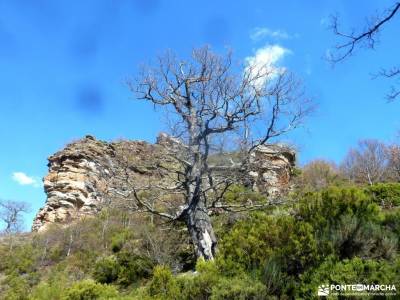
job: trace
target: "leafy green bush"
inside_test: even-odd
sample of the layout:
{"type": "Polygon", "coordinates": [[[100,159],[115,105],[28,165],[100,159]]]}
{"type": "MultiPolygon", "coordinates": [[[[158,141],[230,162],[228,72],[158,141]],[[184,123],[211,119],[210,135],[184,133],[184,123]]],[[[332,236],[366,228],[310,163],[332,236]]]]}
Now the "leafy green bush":
{"type": "Polygon", "coordinates": [[[297,214],[304,220],[314,225],[322,226],[323,228],[334,225],[341,216],[346,215],[357,217],[361,222],[365,223],[369,221],[379,221],[382,216],[380,213],[380,209],[363,190],[356,188],[340,188],[332,187],[321,192],[307,193],[299,203],[297,214]]]}
{"type": "Polygon", "coordinates": [[[274,256],[279,256],[279,261],[288,273],[296,273],[300,272],[315,260],[317,256],[317,244],[313,235],[313,229],[311,225],[303,222],[297,222],[292,216],[272,216],[261,213],[257,213],[245,220],[238,222],[228,234],[222,239],[220,247],[220,254],[223,258],[218,260],[218,262],[226,272],[237,270],[257,270],[261,271],[268,259],[274,256]]]}
{"type": "Polygon", "coordinates": [[[254,214],[247,220],[238,222],[226,236],[224,236],[220,242],[219,250],[219,254],[224,260],[218,260],[218,264],[223,264],[225,269],[236,271],[247,270],[260,267],[265,259],[272,254],[271,245],[272,247],[279,242],[279,233],[275,225],[274,219],[263,214],[254,214]]]}
{"type": "Polygon", "coordinates": [[[314,297],[318,286],[325,283],[334,284],[362,283],[375,284],[398,284],[400,281],[400,262],[398,258],[394,265],[386,261],[369,259],[367,260],[356,257],[352,259],[347,259],[340,261],[330,256],[326,261],[316,268],[304,274],[301,278],[301,285],[298,290],[298,295],[304,299],[310,299],[314,297]]]}
{"type": "MultiPolygon", "coordinates": [[[[289,299],[298,298],[309,299],[315,297],[315,288],[322,283],[343,283],[356,282],[400,284],[399,240],[400,236],[400,207],[381,206],[381,199],[394,199],[397,194],[395,185],[378,185],[371,187],[356,188],[352,187],[330,188],[316,192],[304,192],[298,195],[296,204],[288,204],[272,211],[246,212],[233,215],[219,214],[213,217],[213,224],[220,239],[216,258],[213,262],[198,260],[193,273],[192,260],[193,250],[188,241],[187,232],[180,227],[176,227],[167,235],[156,218],[152,224],[147,224],[144,218],[123,213],[123,219],[115,212],[110,211],[103,215],[83,221],[74,227],[74,238],[71,252],[68,256],[71,229],[59,228],[37,235],[32,239],[22,240],[15,244],[12,253],[6,245],[0,243],[0,269],[1,277],[0,299],[24,300],[112,299],[117,300],[138,299],[143,300],[158,299],[191,300],[216,299],[289,299]],[[189,272],[174,275],[171,270],[182,270],[185,261],[189,272]],[[106,283],[112,283],[123,288],[119,295],[115,288],[106,283]],[[162,262],[163,266],[155,266],[155,261],[162,262]],[[91,277],[96,281],[83,280],[91,277]]],[[[250,199],[254,202],[264,201],[265,198],[240,186],[232,186],[225,196],[232,203],[241,203],[250,199]]]]}
{"type": "Polygon", "coordinates": [[[262,300],[266,299],[267,295],[267,291],[265,285],[258,281],[252,280],[250,277],[247,276],[243,277],[237,277],[229,278],[223,277],[219,280],[217,284],[213,286],[210,299],[213,300],[227,300],[231,299],[244,300],[262,300]]]}
{"type": "Polygon", "coordinates": [[[47,282],[42,282],[38,285],[37,285],[31,294],[29,298],[29,300],[43,300],[47,299],[58,300],[63,300],[64,296],[64,287],[63,283],[56,284],[52,284],[47,282]]]}
{"type": "Polygon", "coordinates": [[[215,262],[209,261],[199,260],[196,266],[196,273],[190,273],[181,275],[174,277],[169,269],[163,266],[155,267],[154,276],[147,288],[147,295],[152,299],[170,299],[178,300],[195,299],[193,300],[210,299],[218,300],[227,299],[265,299],[267,294],[265,285],[258,281],[243,273],[237,276],[232,277],[228,277],[222,274],[215,262]]]}
{"type": "Polygon", "coordinates": [[[5,281],[1,283],[6,285],[6,291],[2,298],[5,300],[28,300],[28,297],[30,289],[30,285],[29,285],[27,280],[21,276],[18,276],[15,274],[12,275],[7,277],[5,281]]]}
{"type": "Polygon", "coordinates": [[[154,270],[154,275],[149,285],[148,290],[148,294],[152,297],[158,299],[178,299],[180,295],[179,288],[176,281],[169,268],[164,266],[156,266],[154,270]]]}
{"type": "Polygon", "coordinates": [[[109,299],[118,296],[118,293],[115,287],[94,282],[93,280],[84,280],[74,284],[66,291],[64,300],[86,300],[105,299],[109,299]]]}
{"type": "Polygon", "coordinates": [[[182,286],[182,296],[185,296],[181,299],[188,299],[190,296],[193,299],[207,299],[211,298],[213,286],[215,286],[222,277],[222,274],[218,268],[218,266],[212,261],[205,261],[201,259],[196,263],[196,273],[192,275],[188,275],[179,277],[178,283],[182,286]]]}
{"type": "Polygon", "coordinates": [[[383,225],[395,234],[397,235],[398,239],[400,239],[400,208],[393,210],[391,210],[385,213],[385,217],[382,223],[383,225]]]}
{"type": "Polygon", "coordinates": [[[133,234],[132,232],[127,230],[123,230],[122,232],[119,232],[112,236],[111,241],[111,250],[115,253],[120,252],[127,240],[132,239],[133,239],[133,234]]]}
{"type": "Polygon", "coordinates": [[[151,278],[155,264],[150,258],[123,251],[117,254],[117,261],[119,265],[120,270],[118,276],[118,282],[123,285],[126,286],[133,284],[142,279],[151,278]]]}
{"type": "Polygon", "coordinates": [[[95,280],[101,283],[111,283],[117,280],[119,275],[120,269],[120,267],[115,257],[113,256],[109,256],[111,257],[104,257],[97,261],[94,268],[93,277],[95,280]]]}
{"type": "Polygon", "coordinates": [[[110,256],[102,258],[95,263],[93,274],[93,278],[100,283],[110,283],[117,282],[125,287],[136,283],[142,279],[146,279],[152,277],[153,270],[155,263],[149,258],[124,251],[119,253],[115,256],[110,256]]]}
{"type": "Polygon", "coordinates": [[[70,283],[69,280],[68,275],[55,269],[51,269],[53,270],[48,274],[48,278],[45,282],[44,280],[34,287],[30,295],[29,300],[43,300],[47,299],[58,300],[63,300],[65,295],[65,290],[69,287],[70,283]]]}
{"type": "Polygon", "coordinates": [[[373,201],[383,207],[387,207],[400,206],[400,183],[378,183],[365,188],[366,193],[372,197],[373,201]]]}
{"type": "Polygon", "coordinates": [[[64,258],[64,262],[66,266],[64,271],[71,274],[72,279],[76,281],[80,280],[84,278],[91,273],[92,270],[98,256],[98,254],[95,250],[91,252],[86,250],[84,251],[77,251],[73,254],[64,258]]]}
{"type": "Polygon", "coordinates": [[[27,274],[32,273],[36,271],[36,267],[37,261],[39,257],[39,249],[34,248],[30,243],[26,243],[21,245],[16,246],[11,252],[9,251],[5,252],[0,265],[0,270],[8,274],[14,273],[15,274],[27,274]]]}
{"type": "Polygon", "coordinates": [[[250,200],[254,203],[261,202],[266,202],[266,197],[259,193],[253,191],[241,185],[233,185],[225,192],[224,197],[224,201],[225,201],[229,203],[244,203],[250,200]]]}
{"type": "Polygon", "coordinates": [[[379,206],[373,202],[370,196],[361,189],[355,188],[330,188],[321,192],[306,194],[300,202],[297,209],[297,217],[306,222],[311,224],[314,229],[321,255],[326,256],[333,254],[337,255],[341,258],[350,258],[358,255],[362,255],[368,257],[385,257],[392,254],[382,250],[388,247],[382,244],[396,244],[393,234],[380,226],[384,216],[379,206]]]}

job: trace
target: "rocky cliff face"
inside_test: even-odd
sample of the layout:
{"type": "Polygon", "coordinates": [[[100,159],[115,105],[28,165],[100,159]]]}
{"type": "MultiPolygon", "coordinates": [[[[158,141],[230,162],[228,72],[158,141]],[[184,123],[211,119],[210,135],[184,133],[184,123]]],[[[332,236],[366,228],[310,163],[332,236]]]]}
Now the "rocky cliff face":
{"type": "MultiPolygon", "coordinates": [[[[33,222],[32,231],[44,230],[49,223],[67,223],[84,215],[92,215],[98,213],[104,205],[116,198],[110,195],[124,195],[128,190],[129,184],[142,185],[146,182],[165,182],[172,178],[167,170],[173,168],[176,162],[168,150],[179,147],[179,142],[162,133],[158,138],[155,145],[140,141],[122,141],[110,143],[97,140],[93,137],[89,136],[68,145],[63,149],[48,158],[49,173],[43,180],[47,199],[45,205],[37,214],[33,222]]],[[[247,185],[251,185],[253,189],[275,197],[286,191],[290,186],[290,178],[295,162],[295,153],[287,147],[276,145],[261,146],[250,155],[250,171],[245,175],[247,185]]]]}
{"type": "Polygon", "coordinates": [[[99,208],[98,204],[102,201],[104,195],[107,190],[107,179],[111,177],[112,170],[114,167],[113,158],[115,154],[114,148],[109,144],[95,140],[92,136],[87,137],[74,143],[70,144],[64,149],[56,153],[48,158],[48,162],[49,174],[43,179],[45,192],[48,196],[45,205],[37,214],[31,230],[38,230],[48,223],[61,222],[65,222],[82,214],[92,214],[97,212],[99,208]]]}

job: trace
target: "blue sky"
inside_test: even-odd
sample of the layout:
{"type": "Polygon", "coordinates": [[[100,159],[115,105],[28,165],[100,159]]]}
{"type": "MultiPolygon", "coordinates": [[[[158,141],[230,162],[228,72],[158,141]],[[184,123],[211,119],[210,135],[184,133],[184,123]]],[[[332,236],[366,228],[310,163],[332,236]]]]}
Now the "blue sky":
{"type": "Polygon", "coordinates": [[[381,42],[375,51],[362,51],[347,61],[333,68],[322,58],[336,40],[327,27],[329,15],[339,12],[344,26],[348,28],[361,23],[378,9],[390,6],[392,1],[334,1],[255,1],[114,0],[72,1],[40,0],[33,1],[13,0],[0,0],[0,198],[21,200],[31,203],[32,212],[26,216],[27,229],[35,213],[44,204],[45,196],[39,180],[47,173],[47,157],[71,141],[90,133],[101,139],[108,140],[123,138],[153,141],[163,126],[152,107],[136,101],[124,83],[126,78],[134,75],[142,62],[148,62],[168,48],[186,56],[192,48],[208,44],[216,51],[223,52],[227,47],[233,49],[236,60],[255,56],[269,49],[285,49],[276,59],[276,63],[296,72],[303,80],[308,92],[318,104],[318,110],[309,120],[305,129],[293,133],[288,138],[298,146],[301,163],[322,157],[339,162],[350,147],[363,138],[375,138],[391,142],[400,128],[400,103],[385,103],[384,96],[390,83],[383,79],[371,80],[371,73],[378,71],[380,67],[390,67],[398,56],[399,40],[395,39],[398,20],[387,26],[381,34],[381,42]]]}

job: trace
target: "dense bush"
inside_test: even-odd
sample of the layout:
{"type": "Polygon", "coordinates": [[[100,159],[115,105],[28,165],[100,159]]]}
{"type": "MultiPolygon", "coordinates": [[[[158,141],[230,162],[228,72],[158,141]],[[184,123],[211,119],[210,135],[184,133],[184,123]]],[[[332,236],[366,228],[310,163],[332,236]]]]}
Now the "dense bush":
{"type": "Polygon", "coordinates": [[[385,218],[380,208],[373,200],[370,196],[361,189],[353,188],[331,188],[322,192],[306,194],[300,202],[297,211],[297,218],[307,222],[313,226],[315,234],[318,240],[318,247],[323,255],[326,256],[333,254],[337,255],[341,258],[350,258],[355,256],[374,257],[388,257],[392,255],[397,239],[392,232],[381,226],[381,223],[385,218]]]}
{"type": "MultiPolygon", "coordinates": [[[[194,269],[181,274],[183,266],[190,266],[192,250],[181,227],[163,227],[155,218],[153,224],[146,223],[146,219],[128,220],[129,214],[109,211],[96,218],[82,221],[69,228],[55,228],[45,233],[16,243],[12,250],[5,244],[0,244],[0,299],[15,300],[25,300],[112,299],[116,300],[137,299],[144,300],[157,299],[192,300],[215,299],[273,299],[314,298],[317,287],[322,283],[342,284],[359,282],[400,284],[400,260],[399,249],[400,227],[400,208],[382,204],[382,198],[385,203],[395,203],[397,195],[397,184],[385,184],[368,187],[334,187],[315,192],[303,192],[296,195],[301,197],[295,204],[283,206],[279,209],[229,215],[218,213],[213,217],[219,239],[217,258],[214,262],[198,261],[194,269]]],[[[249,199],[260,202],[265,201],[264,197],[239,186],[233,186],[225,196],[231,203],[241,203],[249,199]]]]}
{"type": "Polygon", "coordinates": [[[318,255],[317,250],[317,244],[314,238],[311,224],[303,222],[298,222],[293,216],[274,216],[261,213],[257,213],[235,225],[231,232],[221,240],[220,252],[223,259],[218,262],[225,267],[235,270],[261,270],[270,257],[275,257],[286,270],[290,274],[296,274],[302,271],[315,260],[318,255]]]}
{"type": "Polygon", "coordinates": [[[339,261],[332,257],[329,257],[318,267],[306,273],[302,276],[301,285],[299,288],[299,296],[305,299],[313,298],[318,286],[322,283],[338,284],[349,283],[387,284],[400,284],[400,261],[398,258],[393,264],[386,261],[366,259],[363,259],[356,257],[352,259],[347,259],[339,261]]]}
{"type": "Polygon", "coordinates": [[[112,286],[104,285],[95,282],[91,280],[85,280],[76,283],[69,288],[65,293],[65,300],[86,300],[105,299],[109,299],[118,295],[116,288],[112,286]]]}
{"type": "Polygon", "coordinates": [[[126,286],[137,283],[137,281],[151,277],[155,264],[151,259],[131,253],[125,252],[120,252],[115,256],[111,256],[102,258],[97,261],[94,267],[93,278],[100,283],[112,283],[118,281],[119,284],[126,286]]]}
{"type": "Polygon", "coordinates": [[[163,266],[156,267],[153,278],[145,290],[145,295],[149,296],[151,299],[180,300],[192,299],[196,300],[207,299],[215,300],[232,299],[246,300],[251,299],[255,300],[260,299],[265,299],[267,293],[265,285],[258,281],[243,273],[239,276],[229,277],[222,274],[215,263],[209,262],[199,261],[196,270],[197,272],[193,274],[186,274],[178,276],[173,276],[171,272],[167,267],[163,266]]]}
{"type": "Polygon", "coordinates": [[[252,201],[254,203],[261,202],[265,202],[267,198],[259,193],[253,191],[240,185],[231,185],[224,195],[224,200],[228,203],[244,203],[248,201],[252,201]]]}
{"type": "Polygon", "coordinates": [[[144,256],[135,255],[135,254],[127,252],[120,252],[117,256],[117,260],[119,267],[118,282],[125,286],[133,284],[142,279],[149,278],[151,277],[155,263],[151,259],[144,256]]]}
{"type": "Polygon", "coordinates": [[[373,201],[383,207],[387,207],[400,206],[400,183],[378,183],[373,185],[366,188],[366,192],[372,197],[373,201]]]}
{"type": "Polygon", "coordinates": [[[93,275],[94,279],[100,283],[111,283],[117,280],[119,275],[120,270],[120,266],[114,256],[109,256],[111,257],[106,257],[102,258],[96,262],[94,269],[93,275]]]}
{"type": "Polygon", "coordinates": [[[244,277],[236,277],[230,278],[222,277],[215,286],[213,286],[210,299],[213,300],[226,300],[230,299],[245,300],[262,300],[266,299],[267,295],[267,290],[265,285],[258,281],[253,280],[246,276],[244,277]]]}
{"type": "Polygon", "coordinates": [[[68,288],[68,279],[66,278],[66,274],[62,273],[53,272],[49,277],[48,281],[43,281],[34,288],[30,296],[30,300],[41,300],[45,299],[60,300],[64,300],[65,292],[68,288]]]}
{"type": "Polygon", "coordinates": [[[176,280],[169,269],[164,266],[157,266],[154,271],[154,275],[148,287],[148,294],[154,298],[159,299],[177,299],[180,295],[179,287],[176,280]]]}

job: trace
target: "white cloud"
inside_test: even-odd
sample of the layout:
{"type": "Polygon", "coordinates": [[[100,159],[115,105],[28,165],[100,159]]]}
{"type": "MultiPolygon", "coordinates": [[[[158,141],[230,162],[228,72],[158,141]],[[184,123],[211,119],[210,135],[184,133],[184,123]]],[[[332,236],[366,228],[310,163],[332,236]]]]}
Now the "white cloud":
{"type": "Polygon", "coordinates": [[[247,66],[244,72],[250,72],[250,76],[255,76],[260,73],[270,74],[268,76],[264,76],[259,79],[257,85],[262,86],[266,83],[267,80],[272,78],[286,69],[283,67],[278,67],[277,64],[284,56],[291,53],[291,51],[279,45],[275,44],[276,45],[267,45],[261,48],[257,49],[254,55],[244,58],[247,66]]]}
{"type": "Polygon", "coordinates": [[[40,187],[41,185],[38,179],[33,177],[28,176],[28,175],[23,172],[14,172],[12,175],[12,179],[21,185],[30,185],[34,187],[40,187]]]}
{"type": "Polygon", "coordinates": [[[262,40],[263,38],[267,37],[271,37],[277,39],[288,39],[292,37],[285,31],[283,30],[272,30],[266,27],[256,27],[250,32],[250,36],[251,40],[256,41],[262,40]]]}

